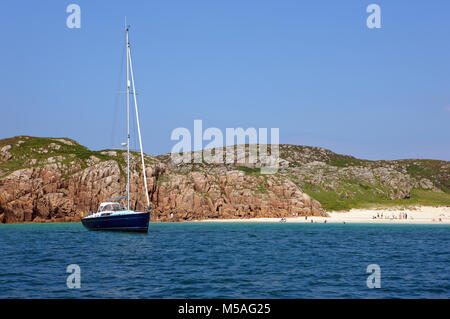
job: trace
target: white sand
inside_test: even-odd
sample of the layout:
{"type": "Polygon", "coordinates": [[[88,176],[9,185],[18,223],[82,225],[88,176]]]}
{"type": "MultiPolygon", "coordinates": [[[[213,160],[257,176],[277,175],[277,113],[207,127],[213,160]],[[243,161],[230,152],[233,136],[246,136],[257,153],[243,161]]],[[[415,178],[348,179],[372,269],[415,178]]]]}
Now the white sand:
{"type": "MultiPolygon", "coordinates": [[[[293,217],[286,216],[286,223],[311,223],[311,221],[319,223],[347,223],[377,223],[400,224],[450,224],[450,206],[439,207],[431,206],[419,206],[412,208],[388,208],[366,209],[353,209],[347,212],[327,212],[331,217],[320,217],[310,216],[306,219],[303,217],[293,217]],[[404,214],[408,214],[406,220],[404,214]]],[[[249,218],[245,219],[220,219],[200,220],[200,222],[280,222],[280,218],[249,218]]]]}

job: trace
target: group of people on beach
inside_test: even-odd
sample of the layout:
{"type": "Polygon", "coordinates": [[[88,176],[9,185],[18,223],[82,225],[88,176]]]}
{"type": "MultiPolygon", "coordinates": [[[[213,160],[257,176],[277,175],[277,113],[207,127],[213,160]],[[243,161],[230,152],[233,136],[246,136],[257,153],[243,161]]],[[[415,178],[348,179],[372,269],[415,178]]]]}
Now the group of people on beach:
{"type": "Polygon", "coordinates": [[[374,218],[372,219],[391,219],[389,220],[398,219],[408,219],[408,214],[405,212],[401,212],[397,214],[399,215],[392,214],[389,216],[388,214],[384,215],[382,211],[381,213],[377,213],[377,215],[372,217],[374,218]]]}

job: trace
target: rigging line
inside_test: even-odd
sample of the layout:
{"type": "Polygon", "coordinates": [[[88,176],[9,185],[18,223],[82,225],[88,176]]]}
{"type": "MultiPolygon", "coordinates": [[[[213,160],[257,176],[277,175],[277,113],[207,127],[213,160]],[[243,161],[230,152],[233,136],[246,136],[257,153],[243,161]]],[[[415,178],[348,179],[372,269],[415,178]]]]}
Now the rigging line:
{"type": "MultiPolygon", "coordinates": [[[[132,151],[138,153],[140,152],[139,147],[139,145],[137,139],[138,134],[137,133],[136,121],[131,121],[132,131],[133,131],[133,135],[131,143],[132,147],[132,151]]],[[[136,113],[135,108],[131,107],[130,110],[131,114],[131,118],[135,118],[136,120],[137,116],[136,113]]],[[[137,166],[136,168],[138,172],[139,167],[137,166]]],[[[132,85],[131,87],[133,87],[133,82],[132,85]]],[[[133,94],[135,94],[134,91],[133,94]]],[[[139,104],[138,107],[139,109],[139,104]]]]}
{"type": "MultiPolygon", "coordinates": [[[[117,118],[117,114],[120,94],[115,94],[115,98],[113,114],[113,121],[112,125],[110,139],[111,137],[111,149],[115,149],[114,137],[115,139],[114,133],[116,132],[117,118]]],[[[122,49],[121,64],[119,75],[116,87],[119,89],[115,91],[120,90],[122,77],[123,73],[124,59],[126,44],[124,44],[122,49]]]]}
{"type": "MultiPolygon", "coordinates": [[[[136,123],[133,120],[133,134],[135,135],[133,135],[135,151],[137,152],[140,150],[138,150],[137,133],[136,123]]],[[[133,111],[135,118],[136,116],[136,114],[134,110],[133,111]]]]}

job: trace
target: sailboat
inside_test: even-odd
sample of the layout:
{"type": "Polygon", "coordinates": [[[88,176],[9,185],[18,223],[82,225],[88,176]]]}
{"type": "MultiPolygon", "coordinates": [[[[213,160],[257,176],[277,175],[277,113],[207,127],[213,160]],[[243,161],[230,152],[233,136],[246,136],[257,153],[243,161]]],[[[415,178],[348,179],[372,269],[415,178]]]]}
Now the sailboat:
{"type": "Polygon", "coordinates": [[[127,231],[148,232],[148,228],[150,215],[150,204],[146,176],[144,159],[137,103],[133,70],[129,38],[129,25],[126,28],[126,56],[127,61],[126,88],[127,124],[127,142],[122,144],[127,146],[127,195],[108,199],[99,206],[98,211],[88,216],[82,218],[82,223],[87,229],[92,230],[127,231]],[[139,212],[130,210],[130,95],[133,95],[139,141],[145,191],[148,208],[146,212],[139,212]],[[121,200],[126,198],[127,207],[126,208],[117,201],[121,200]]]}

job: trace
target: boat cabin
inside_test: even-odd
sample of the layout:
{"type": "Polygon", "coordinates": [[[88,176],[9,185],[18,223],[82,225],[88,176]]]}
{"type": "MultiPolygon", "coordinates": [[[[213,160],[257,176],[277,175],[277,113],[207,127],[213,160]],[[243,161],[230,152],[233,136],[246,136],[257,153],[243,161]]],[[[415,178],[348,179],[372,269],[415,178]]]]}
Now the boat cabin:
{"type": "Polygon", "coordinates": [[[119,203],[113,202],[103,202],[105,203],[101,203],[99,207],[98,212],[106,212],[117,211],[121,211],[125,210],[124,206],[119,203]]]}

